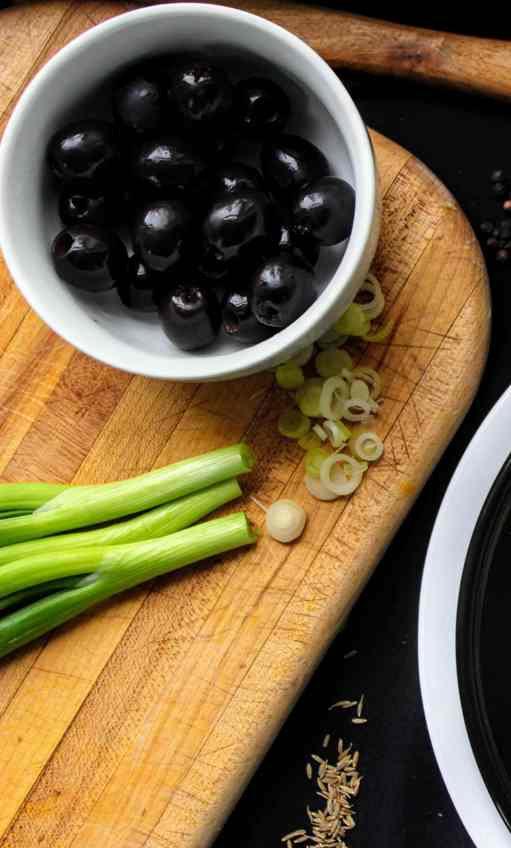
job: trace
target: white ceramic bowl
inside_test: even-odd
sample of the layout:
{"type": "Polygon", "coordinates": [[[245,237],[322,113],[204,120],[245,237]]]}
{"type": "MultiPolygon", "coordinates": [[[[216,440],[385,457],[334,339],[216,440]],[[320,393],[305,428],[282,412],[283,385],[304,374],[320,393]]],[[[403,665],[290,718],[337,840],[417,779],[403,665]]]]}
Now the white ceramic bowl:
{"type": "Polygon", "coordinates": [[[266,20],[237,10],[208,4],[179,3],[150,7],[123,14],[96,27],[72,41],[45,65],[23,93],[9,121],[0,148],[0,244],[13,279],[32,307],[53,330],[85,353],[126,371],[159,378],[183,380],[216,380],[244,375],[276,364],[310,343],[327,330],[354,297],[373,258],[379,231],[377,177],[371,144],[361,117],[343,85],[324,61],[300,39],[266,20]],[[356,207],[353,231],[347,245],[323,251],[317,273],[323,290],[313,305],[294,324],[258,345],[244,348],[224,338],[204,351],[185,353],[170,345],[154,316],[140,315],[124,308],[114,292],[94,297],[69,288],[55,275],[48,246],[59,227],[55,197],[46,173],[45,152],[51,135],[69,120],[84,114],[84,102],[98,104],[105,79],[123,66],[149,55],[185,49],[204,50],[225,61],[233,72],[257,70],[281,82],[293,101],[293,118],[288,128],[316,143],[328,157],[333,174],[346,178],[356,189],[356,207]]]}

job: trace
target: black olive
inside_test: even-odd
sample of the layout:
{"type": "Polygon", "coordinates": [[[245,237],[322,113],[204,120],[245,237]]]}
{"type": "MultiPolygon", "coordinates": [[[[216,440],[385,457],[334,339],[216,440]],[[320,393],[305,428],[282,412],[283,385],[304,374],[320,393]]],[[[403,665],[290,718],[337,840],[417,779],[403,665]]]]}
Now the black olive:
{"type": "Polygon", "coordinates": [[[242,193],[248,191],[264,192],[264,184],[261,176],[257,169],[243,163],[237,162],[232,162],[214,170],[211,170],[205,173],[202,179],[203,189],[212,197],[220,197],[226,194],[242,193]]]}
{"type": "Polygon", "coordinates": [[[185,123],[195,125],[206,122],[217,121],[228,113],[232,104],[232,87],[226,74],[222,69],[205,60],[198,60],[186,61],[176,66],[171,76],[168,92],[169,102],[176,110],[185,123]]]}
{"type": "Polygon", "coordinates": [[[83,188],[71,188],[64,190],[59,199],[59,215],[64,224],[68,225],[84,223],[99,226],[112,225],[120,216],[120,205],[114,198],[113,193],[98,186],[91,185],[83,188]]]}
{"type": "Polygon", "coordinates": [[[299,235],[312,238],[322,245],[334,245],[344,240],[351,234],[355,205],[355,194],[353,188],[344,180],[334,177],[323,177],[312,182],[300,190],[295,197],[292,213],[294,231],[299,235]]]}
{"type": "Polygon", "coordinates": [[[52,256],[55,269],[59,277],[67,283],[89,292],[100,292],[110,289],[124,277],[128,259],[125,245],[115,233],[95,226],[82,224],[69,227],[61,231],[54,240],[52,246],[52,256]]]}
{"type": "Polygon", "coordinates": [[[188,186],[201,174],[205,167],[204,159],[193,144],[189,140],[179,136],[171,135],[162,135],[155,138],[144,141],[137,148],[131,162],[131,168],[139,190],[153,197],[164,197],[178,186],[188,186]]]}
{"type": "Polygon", "coordinates": [[[271,336],[271,330],[260,323],[256,318],[252,309],[252,297],[248,291],[238,285],[228,291],[225,296],[222,307],[222,321],[224,332],[235,341],[246,344],[255,344],[271,336]]]}
{"type": "Polygon", "coordinates": [[[240,82],[236,85],[234,97],[234,112],[242,133],[255,138],[266,138],[282,131],[289,117],[290,111],[289,99],[282,89],[274,82],[265,78],[251,78],[240,82]]]}
{"type": "Polygon", "coordinates": [[[281,329],[289,325],[299,317],[311,304],[315,298],[313,272],[295,257],[289,254],[278,254],[264,261],[255,271],[252,278],[252,306],[256,319],[261,323],[272,328],[281,329]]]}
{"type": "Polygon", "coordinates": [[[277,195],[289,195],[308,182],[328,175],[330,171],[327,159],[319,149],[312,143],[300,137],[293,135],[282,135],[273,140],[266,142],[263,147],[261,156],[263,176],[270,189],[277,195]]]}
{"type": "Polygon", "coordinates": [[[137,133],[154,131],[161,125],[166,109],[166,105],[164,95],[160,85],[153,75],[142,69],[134,69],[129,72],[116,84],[113,94],[113,103],[114,113],[118,121],[125,127],[137,133]]]}
{"type": "Polygon", "coordinates": [[[250,251],[257,251],[270,237],[275,226],[274,219],[274,210],[268,197],[260,192],[247,192],[226,194],[214,202],[206,215],[203,226],[203,233],[205,241],[214,247],[219,257],[227,261],[246,254],[250,251]]]}
{"type": "Polygon", "coordinates": [[[135,251],[146,267],[151,270],[158,272],[165,272],[180,262],[185,254],[192,219],[189,211],[179,199],[175,198],[165,201],[154,201],[143,206],[136,217],[133,229],[133,241],[135,251]]]}
{"type": "Polygon", "coordinates": [[[191,350],[205,346],[214,341],[219,331],[221,319],[219,305],[215,294],[210,286],[202,284],[199,278],[195,279],[185,274],[183,282],[178,282],[158,298],[158,312],[164,331],[169,339],[180,348],[184,350],[191,350]]]}
{"type": "Polygon", "coordinates": [[[113,174],[117,171],[120,159],[118,140],[115,128],[106,122],[94,119],[73,122],[55,134],[49,144],[48,155],[50,166],[55,176],[61,180],[78,184],[93,180],[97,183],[101,181],[111,181],[113,174]]]}
{"type": "Polygon", "coordinates": [[[117,289],[120,299],[127,307],[147,312],[156,311],[156,306],[154,294],[159,285],[159,276],[149,270],[140,260],[135,254],[129,258],[127,265],[125,274],[117,283],[117,289]]]}
{"type": "Polygon", "coordinates": [[[281,219],[279,236],[277,245],[279,252],[289,252],[295,255],[301,262],[314,268],[319,258],[320,249],[318,243],[311,238],[306,236],[302,236],[292,230],[292,226],[288,216],[281,212],[281,219]]]}

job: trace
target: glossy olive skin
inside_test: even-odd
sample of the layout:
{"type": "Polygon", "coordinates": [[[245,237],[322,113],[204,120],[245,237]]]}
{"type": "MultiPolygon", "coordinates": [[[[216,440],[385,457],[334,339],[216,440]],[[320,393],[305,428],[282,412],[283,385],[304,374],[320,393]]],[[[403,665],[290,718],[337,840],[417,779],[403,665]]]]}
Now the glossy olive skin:
{"type": "Polygon", "coordinates": [[[290,105],[288,97],[280,87],[270,79],[256,77],[240,81],[235,87],[234,102],[234,111],[241,133],[256,139],[263,139],[281,132],[287,123],[290,113],[290,105]]]}
{"type": "Polygon", "coordinates": [[[166,109],[166,103],[164,93],[161,86],[152,74],[142,69],[134,69],[117,82],[113,94],[113,108],[116,119],[123,127],[136,133],[145,133],[157,130],[161,125],[166,109]]]}
{"type": "Polygon", "coordinates": [[[325,177],[313,181],[299,191],[295,198],[292,209],[293,229],[299,236],[313,238],[319,245],[333,245],[343,241],[350,235],[353,223],[355,207],[355,193],[352,187],[344,180],[334,177],[325,177]]]}
{"type": "Polygon", "coordinates": [[[192,350],[206,346],[213,342],[218,334],[221,321],[219,304],[215,294],[211,287],[200,282],[200,278],[189,277],[185,275],[184,282],[178,282],[158,298],[158,313],[164,331],[167,336],[175,345],[184,350],[192,350]]]}
{"type": "Polygon", "coordinates": [[[171,75],[168,90],[169,105],[175,109],[185,124],[194,125],[206,124],[212,121],[217,121],[228,113],[232,105],[232,87],[227,76],[222,68],[218,67],[203,59],[196,59],[183,62],[178,64],[171,75]]]}
{"type": "Polygon", "coordinates": [[[158,277],[145,266],[135,254],[129,258],[127,265],[125,274],[117,283],[117,291],[122,302],[129,308],[147,312],[156,311],[156,305],[154,295],[159,283],[158,277]]]}
{"type": "Polygon", "coordinates": [[[296,257],[289,254],[276,254],[265,261],[256,268],[252,278],[252,306],[255,317],[262,324],[277,330],[287,327],[294,321],[311,305],[315,298],[313,270],[303,265],[296,257]]]}
{"type": "Polygon", "coordinates": [[[94,119],[88,119],[69,124],[53,136],[48,149],[48,160],[53,174],[60,180],[77,185],[93,181],[98,184],[103,181],[111,181],[113,175],[118,169],[120,158],[118,139],[115,127],[106,122],[94,119]]]}
{"type": "Polygon", "coordinates": [[[105,226],[112,225],[119,216],[120,210],[112,194],[99,187],[90,186],[83,189],[77,188],[64,189],[59,199],[59,214],[62,221],[65,225],[82,224],[89,224],[97,226],[105,226]]]}
{"type": "Polygon", "coordinates": [[[267,241],[275,227],[273,206],[267,196],[260,192],[247,192],[226,194],[214,202],[206,215],[203,225],[203,234],[205,241],[215,249],[219,257],[226,261],[246,256],[249,251],[255,251],[267,241]]]}
{"type": "Polygon", "coordinates": [[[236,342],[244,344],[255,344],[269,337],[272,333],[270,328],[262,325],[256,318],[252,309],[252,297],[249,291],[238,285],[227,291],[222,306],[222,325],[225,333],[236,342]]]}
{"type": "Polygon", "coordinates": [[[223,255],[210,244],[204,243],[198,250],[197,269],[201,276],[212,283],[221,283],[227,280],[231,274],[236,260],[228,260],[224,259],[223,255]]]}
{"type": "Polygon", "coordinates": [[[135,252],[149,270],[162,273],[167,271],[178,264],[184,258],[190,233],[192,218],[190,213],[181,200],[175,198],[165,201],[153,201],[144,205],[137,214],[133,228],[133,243],[135,252]]]}
{"type": "Polygon", "coordinates": [[[137,147],[131,159],[131,172],[139,191],[151,197],[164,197],[174,190],[177,186],[188,186],[198,178],[205,168],[205,163],[201,155],[193,144],[189,140],[179,136],[165,134],[143,141],[137,147]]]}
{"type": "Polygon", "coordinates": [[[202,181],[204,189],[211,197],[219,198],[224,195],[248,192],[264,192],[264,185],[261,174],[255,168],[240,162],[233,162],[224,165],[214,170],[205,173],[202,181]]]}
{"type": "Polygon", "coordinates": [[[69,227],[61,231],[54,240],[51,249],[54,266],[59,277],[67,283],[88,292],[101,292],[112,288],[123,278],[126,272],[128,257],[124,243],[116,234],[102,228],[82,224],[69,227]]]}
{"type": "Polygon", "coordinates": [[[327,159],[317,147],[307,140],[297,136],[284,134],[264,143],[261,155],[262,170],[265,181],[271,190],[278,196],[289,197],[302,186],[311,181],[328,175],[330,171],[327,159]]]}
{"type": "Polygon", "coordinates": [[[311,238],[306,236],[302,236],[298,233],[292,230],[292,225],[287,215],[283,217],[281,221],[278,242],[278,248],[279,252],[288,252],[294,255],[303,263],[314,268],[319,258],[320,248],[318,243],[311,238]]]}

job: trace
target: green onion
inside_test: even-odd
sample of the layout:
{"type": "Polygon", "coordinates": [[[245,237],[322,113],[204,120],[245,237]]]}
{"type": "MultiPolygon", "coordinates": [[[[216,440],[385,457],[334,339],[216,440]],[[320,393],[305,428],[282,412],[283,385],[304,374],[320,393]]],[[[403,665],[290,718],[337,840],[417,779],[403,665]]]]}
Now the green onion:
{"type": "Polygon", "coordinates": [[[307,474],[313,477],[319,478],[320,474],[320,469],[323,462],[330,457],[331,454],[327,451],[321,448],[315,448],[308,451],[305,457],[305,465],[307,474]]]}
{"type": "Polygon", "coordinates": [[[304,366],[309,362],[312,357],[314,353],[314,345],[312,344],[300,351],[292,357],[289,361],[300,367],[304,366]]]}
{"type": "Polygon", "coordinates": [[[62,552],[55,554],[51,552],[28,558],[4,567],[0,573],[0,597],[6,597],[16,592],[46,583],[50,580],[82,574],[82,578],[74,588],[54,593],[9,614],[0,620],[0,656],[4,656],[110,596],[171,571],[256,541],[257,535],[242,512],[210,521],[162,538],[133,544],[93,548],[62,552]]]}
{"type": "Polygon", "coordinates": [[[195,523],[209,513],[241,495],[241,489],[237,480],[233,479],[216,484],[203,490],[114,525],[93,530],[65,534],[53,537],[28,541],[0,548],[0,566],[41,552],[58,551],[102,545],[114,545],[142,541],[171,534],[195,523]]]}
{"type": "Polygon", "coordinates": [[[322,443],[321,439],[314,432],[310,432],[298,441],[298,444],[303,450],[308,451],[317,448],[321,447],[322,443]]]}
{"type": "Polygon", "coordinates": [[[291,361],[277,367],[276,372],[276,383],[282,388],[288,390],[293,390],[298,388],[304,384],[305,379],[302,368],[293,362],[291,361]]]}
{"type": "Polygon", "coordinates": [[[301,412],[308,417],[321,417],[320,403],[323,381],[318,378],[311,378],[305,381],[304,386],[299,389],[296,395],[296,401],[301,412]]]}
{"type": "Polygon", "coordinates": [[[282,413],[279,418],[278,425],[279,432],[285,437],[293,439],[300,439],[307,435],[311,427],[310,420],[304,415],[296,409],[290,409],[282,413]]]}
{"type": "Polygon", "coordinates": [[[347,351],[335,348],[330,348],[321,352],[316,356],[315,363],[315,367],[317,372],[321,377],[326,378],[340,375],[344,368],[351,369],[353,364],[352,359],[347,351]]]}
{"type": "Polygon", "coordinates": [[[363,337],[370,331],[370,320],[359,304],[352,303],[334,325],[335,330],[341,335],[346,335],[350,336],[363,337]]]}
{"type": "Polygon", "coordinates": [[[25,517],[10,518],[0,522],[0,546],[26,541],[70,530],[102,523],[141,512],[179,498],[249,471],[255,462],[249,446],[241,444],[218,450],[164,467],[128,480],[94,486],[68,488],[33,514],[25,517]]]}
{"type": "Polygon", "coordinates": [[[342,338],[333,326],[321,336],[317,343],[321,349],[327,349],[333,346],[338,346],[343,344],[347,337],[342,338]]]}
{"type": "Polygon", "coordinates": [[[19,606],[25,603],[51,594],[61,589],[75,588],[83,578],[80,574],[78,577],[69,577],[51,581],[15,592],[0,599],[0,611],[3,611],[14,606],[19,606]]]}
{"type": "Polygon", "coordinates": [[[33,511],[52,499],[68,487],[62,484],[50,484],[38,482],[31,483],[0,483],[0,511],[1,515],[10,513],[19,512],[26,514],[33,511]]]}
{"type": "Polygon", "coordinates": [[[390,319],[375,332],[366,332],[363,336],[364,341],[372,343],[381,343],[385,341],[390,335],[395,325],[395,319],[390,319]]]}

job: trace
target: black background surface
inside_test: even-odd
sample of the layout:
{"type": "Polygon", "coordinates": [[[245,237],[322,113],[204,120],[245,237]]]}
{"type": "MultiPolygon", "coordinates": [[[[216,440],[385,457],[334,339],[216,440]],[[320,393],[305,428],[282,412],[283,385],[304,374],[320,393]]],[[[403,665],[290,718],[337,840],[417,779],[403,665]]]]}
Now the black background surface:
{"type": "MultiPolygon", "coordinates": [[[[480,391],[467,417],[378,568],[343,632],[339,634],[217,841],[214,848],[278,848],[283,833],[306,825],[305,804],[315,805],[312,786],[305,776],[305,764],[311,752],[319,752],[326,732],[352,741],[360,750],[364,785],[356,804],[358,825],[348,840],[350,848],[468,848],[472,845],[459,820],[443,786],[429,743],[420,698],[417,667],[417,616],[421,574],[429,536],[448,481],[477,427],[511,380],[511,269],[490,268],[494,315],[490,356],[480,391]],[[352,726],[343,710],[328,712],[328,706],[341,698],[356,698],[365,692],[369,722],[361,728],[352,726]],[[343,656],[354,649],[358,654],[346,661],[343,656]]],[[[498,166],[511,171],[511,106],[391,79],[341,74],[368,124],[406,147],[431,167],[456,196],[474,226],[497,213],[497,204],[489,192],[489,173],[498,166]]],[[[511,34],[495,4],[463,8],[461,16],[429,4],[424,11],[409,8],[404,15],[397,4],[379,4],[379,15],[422,25],[508,38],[511,34]]],[[[344,3],[344,8],[371,13],[370,4],[344,3]]]]}

